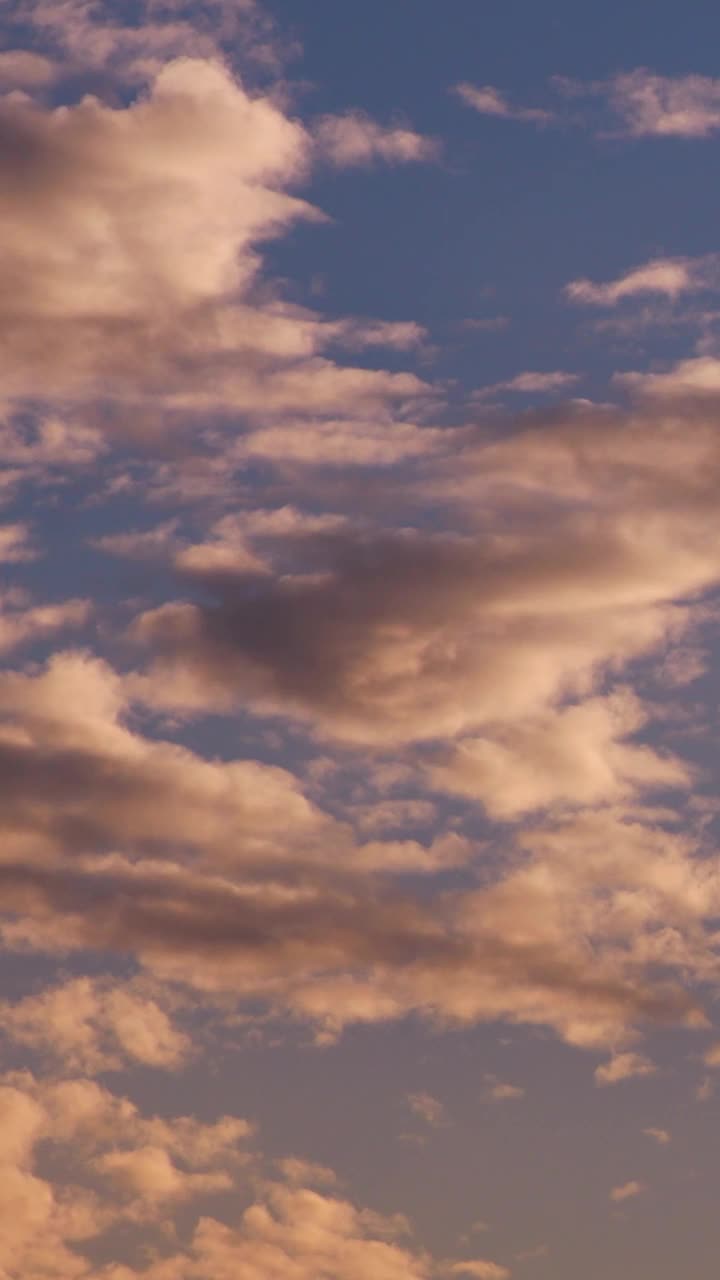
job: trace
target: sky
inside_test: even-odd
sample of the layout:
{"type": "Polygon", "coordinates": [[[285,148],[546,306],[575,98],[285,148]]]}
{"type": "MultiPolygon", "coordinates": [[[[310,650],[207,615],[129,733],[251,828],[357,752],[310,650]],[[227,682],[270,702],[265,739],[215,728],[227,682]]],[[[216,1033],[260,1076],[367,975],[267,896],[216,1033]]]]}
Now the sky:
{"type": "Polygon", "coordinates": [[[3,0],[0,48],[0,1280],[703,1280],[714,1280],[720,1241],[716,1196],[720,1167],[720,890],[717,711],[720,700],[720,255],[715,157],[720,131],[717,6],[520,0],[365,0],[3,0]]]}

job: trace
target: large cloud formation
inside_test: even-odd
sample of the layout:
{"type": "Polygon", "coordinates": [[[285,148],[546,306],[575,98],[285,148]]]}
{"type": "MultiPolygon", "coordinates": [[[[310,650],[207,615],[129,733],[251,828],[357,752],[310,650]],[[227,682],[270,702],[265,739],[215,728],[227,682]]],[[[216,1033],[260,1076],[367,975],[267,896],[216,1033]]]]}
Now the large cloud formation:
{"type": "MultiPolygon", "coordinates": [[[[12,11],[45,36],[41,49],[0,54],[0,292],[2,489],[0,627],[0,939],[13,964],[69,965],[44,986],[22,979],[0,1004],[3,1053],[24,1056],[33,1068],[0,1079],[0,1276],[117,1280],[270,1280],[422,1280],[445,1274],[505,1280],[507,1263],[486,1258],[435,1260],[406,1238],[407,1223],[356,1207],[329,1174],[294,1158],[270,1168],[244,1118],[157,1117],[107,1086],[107,1076],[188,1071],[204,1054],[203,1018],[221,1039],[236,1017],[304,1025],[324,1045],[349,1026],[420,1017],[437,1029],[501,1021],[551,1030],[568,1043],[605,1056],[594,1079],[607,1086],[656,1074],[640,1040],[649,1027],[709,1028],[705,995],[716,988],[720,877],[711,837],[707,774],[682,743],[703,717],[676,693],[704,673],[703,630],[714,618],[720,578],[716,355],[698,351],[661,372],[624,371],[611,382],[624,407],[578,401],[522,415],[488,407],[487,394],[534,395],[576,387],[578,373],[522,371],[467,397],[465,422],[416,362],[429,335],[416,321],[319,315],[267,272],[262,247],[300,222],[323,222],[307,191],[314,167],[409,163],[439,154],[410,124],[384,126],[353,109],[305,123],[294,117],[287,85],[252,87],[231,66],[232,33],[246,30],[248,66],[277,67],[273,30],[251,2],[188,6],[150,0],[136,28],[90,4],[33,2],[12,11]],[[55,542],[50,511],[72,504],[74,543],[55,542]],[[103,574],[95,599],[75,585],[74,553],[84,582],[103,574]],[[82,67],[93,92],[71,94],[82,67]]],[[[715,128],[714,82],[673,82],[637,73],[600,86],[631,134],[707,134],[715,128]]],[[[608,308],[650,293],[671,300],[701,291],[714,260],[666,256],[602,284],[579,278],[565,290],[571,301],[608,308]]],[[[513,107],[496,90],[460,86],[461,98],[485,114],[549,123],[549,112],[513,107]]],[[[486,1073],[486,1101],[521,1098],[523,1087],[486,1073]]],[[[414,1089],[410,1104],[432,1124],[445,1114],[432,1093],[414,1089]]]]}

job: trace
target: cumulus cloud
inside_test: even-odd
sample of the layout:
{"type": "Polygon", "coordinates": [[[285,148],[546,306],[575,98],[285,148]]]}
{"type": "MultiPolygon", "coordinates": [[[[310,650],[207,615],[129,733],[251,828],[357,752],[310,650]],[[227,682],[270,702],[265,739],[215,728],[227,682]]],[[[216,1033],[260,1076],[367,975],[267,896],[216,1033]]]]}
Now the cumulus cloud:
{"type": "Polygon", "coordinates": [[[126,1062],[167,1069],[178,1067],[190,1052],[190,1041],[183,1033],[175,1029],[170,1018],[157,1002],[129,984],[81,977],[13,1003],[3,1001],[0,1014],[3,1035],[16,1043],[35,1049],[60,1062],[67,1071],[91,1074],[117,1069],[126,1062]]]}
{"type": "Polygon", "coordinates": [[[620,117],[623,127],[631,136],[686,137],[704,138],[714,133],[720,126],[720,81],[701,75],[662,76],[641,67],[631,72],[617,75],[605,83],[603,90],[607,95],[611,108],[620,117]]]}
{"type": "Polygon", "coordinates": [[[193,1197],[212,1188],[232,1186],[236,1172],[247,1160],[244,1148],[251,1131],[246,1121],[228,1116],[206,1126],[187,1116],[169,1120],[144,1115],[126,1098],[116,1096],[82,1077],[59,1082],[20,1072],[3,1076],[0,1082],[0,1112],[4,1137],[0,1171],[0,1266],[7,1270],[65,1280],[87,1274],[84,1246],[121,1222],[130,1233],[143,1228],[156,1205],[193,1197]],[[42,1152],[49,1143],[65,1162],[50,1175],[43,1165],[42,1152]],[[121,1166],[128,1174],[122,1181],[118,1175],[121,1166]]]}
{"type": "Polygon", "coordinates": [[[309,133],[267,97],[250,95],[219,61],[187,56],[164,64],[156,71],[150,89],[123,107],[110,107],[95,98],[53,110],[21,95],[6,95],[0,104],[6,147],[0,220],[5,288],[0,301],[0,328],[7,354],[1,391],[14,400],[62,397],[69,403],[91,407],[101,399],[151,414],[207,409],[276,413],[326,414],[370,411],[425,395],[428,387],[414,374],[342,366],[321,353],[338,340],[405,347],[419,338],[417,325],[323,324],[315,315],[271,299],[255,299],[261,262],[257,246],[301,218],[321,216],[286,188],[306,176],[313,148],[309,133]]]}
{"type": "Polygon", "coordinates": [[[636,698],[627,691],[619,691],[606,698],[596,698],[498,731],[496,737],[467,738],[445,752],[445,759],[427,770],[433,787],[478,799],[493,817],[509,820],[531,810],[558,807],[579,807],[628,799],[645,789],[688,786],[688,767],[676,759],[660,756],[646,746],[628,744],[622,740],[641,728],[646,718],[636,698]]]}
{"type": "Polygon", "coordinates": [[[432,159],[436,153],[438,144],[410,129],[398,126],[383,126],[358,111],[344,115],[325,116],[316,123],[314,130],[315,141],[321,156],[338,167],[362,166],[380,160],[390,163],[404,163],[432,159]]]}

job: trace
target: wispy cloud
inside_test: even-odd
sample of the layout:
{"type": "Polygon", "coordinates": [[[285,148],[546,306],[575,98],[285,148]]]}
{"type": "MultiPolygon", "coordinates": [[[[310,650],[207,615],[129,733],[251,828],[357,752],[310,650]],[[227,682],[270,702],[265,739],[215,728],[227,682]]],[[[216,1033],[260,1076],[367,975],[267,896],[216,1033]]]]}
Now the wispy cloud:
{"type": "Polygon", "coordinates": [[[553,112],[543,109],[518,106],[510,102],[506,96],[497,88],[489,85],[477,86],[467,82],[462,82],[455,86],[454,92],[465,104],[481,114],[542,125],[547,124],[555,118],[553,112]]]}
{"type": "Polygon", "coordinates": [[[627,1052],[615,1055],[608,1063],[600,1065],[595,1071],[594,1076],[597,1084],[606,1086],[617,1084],[624,1080],[652,1075],[657,1071],[657,1066],[641,1054],[627,1052]]]}
{"type": "Polygon", "coordinates": [[[611,307],[627,299],[643,295],[653,294],[675,299],[682,295],[717,286],[718,280],[717,263],[714,257],[710,259],[668,258],[657,258],[611,281],[604,283],[595,283],[586,279],[580,279],[570,282],[565,288],[566,297],[572,302],[604,307],[611,307]]]}

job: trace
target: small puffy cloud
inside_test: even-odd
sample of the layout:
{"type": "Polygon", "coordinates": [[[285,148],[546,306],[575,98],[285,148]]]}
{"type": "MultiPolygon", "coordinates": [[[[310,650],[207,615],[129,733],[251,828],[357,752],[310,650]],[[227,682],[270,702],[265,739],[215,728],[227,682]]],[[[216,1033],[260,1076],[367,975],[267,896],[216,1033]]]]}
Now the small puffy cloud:
{"type": "Polygon", "coordinates": [[[614,1055],[608,1062],[597,1067],[594,1073],[595,1080],[598,1085],[609,1086],[631,1078],[645,1077],[656,1073],[657,1067],[649,1060],[640,1054],[629,1052],[614,1055]]]}
{"type": "Polygon", "coordinates": [[[620,1185],[613,1187],[609,1194],[609,1198],[614,1202],[619,1203],[629,1199],[634,1198],[642,1194],[645,1189],[643,1184],[635,1180],[632,1180],[620,1185]]]}
{"type": "Polygon", "coordinates": [[[482,114],[508,119],[540,124],[549,123],[554,117],[553,113],[544,109],[519,107],[509,102],[503,93],[493,86],[475,86],[466,82],[456,85],[454,91],[465,104],[482,114]]]}
{"type": "Polygon", "coordinates": [[[651,1127],[643,1129],[643,1134],[655,1141],[658,1145],[663,1146],[670,1144],[671,1140],[671,1135],[666,1129],[651,1127]]]}
{"type": "Polygon", "coordinates": [[[611,307],[624,300],[640,295],[655,294],[674,299],[683,294],[707,287],[703,264],[705,260],[696,260],[684,258],[657,258],[609,282],[598,284],[586,279],[580,279],[570,282],[565,288],[565,295],[570,301],[590,305],[611,307]]]}
{"type": "Polygon", "coordinates": [[[3,1035],[14,1042],[35,1049],[58,1061],[69,1071],[81,1070],[89,1074],[116,1069],[129,1062],[168,1070],[180,1066],[190,1053],[190,1040],[174,1027],[168,1015],[158,1003],[130,985],[105,980],[82,977],[13,1003],[5,1002],[0,1006],[0,1025],[3,1035]]]}
{"type": "Polygon", "coordinates": [[[439,1127],[447,1122],[447,1113],[444,1105],[440,1100],[425,1092],[420,1092],[407,1095],[407,1103],[413,1113],[432,1127],[439,1127]]]}
{"type": "Polygon", "coordinates": [[[359,112],[353,112],[344,115],[324,116],[314,126],[314,139],[320,155],[338,167],[364,166],[379,160],[389,163],[407,163],[432,159],[437,154],[437,145],[433,140],[402,126],[384,126],[359,112]]]}
{"type": "Polygon", "coordinates": [[[517,1100],[525,1096],[525,1088],[498,1079],[491,1075],[486,1077],[487,1086],[483,1096],[485,1101],[495,1103],[517,1100]]]}
{"type": "Polygon", "coordinates": [[[662,76],[642,67],[631,72],[617,75],[597,88],[606,94],[611,108],[620,117],[624,131],[635,137],[708,137],[720,129],[720,80],[700,75],[662,76]]]}

